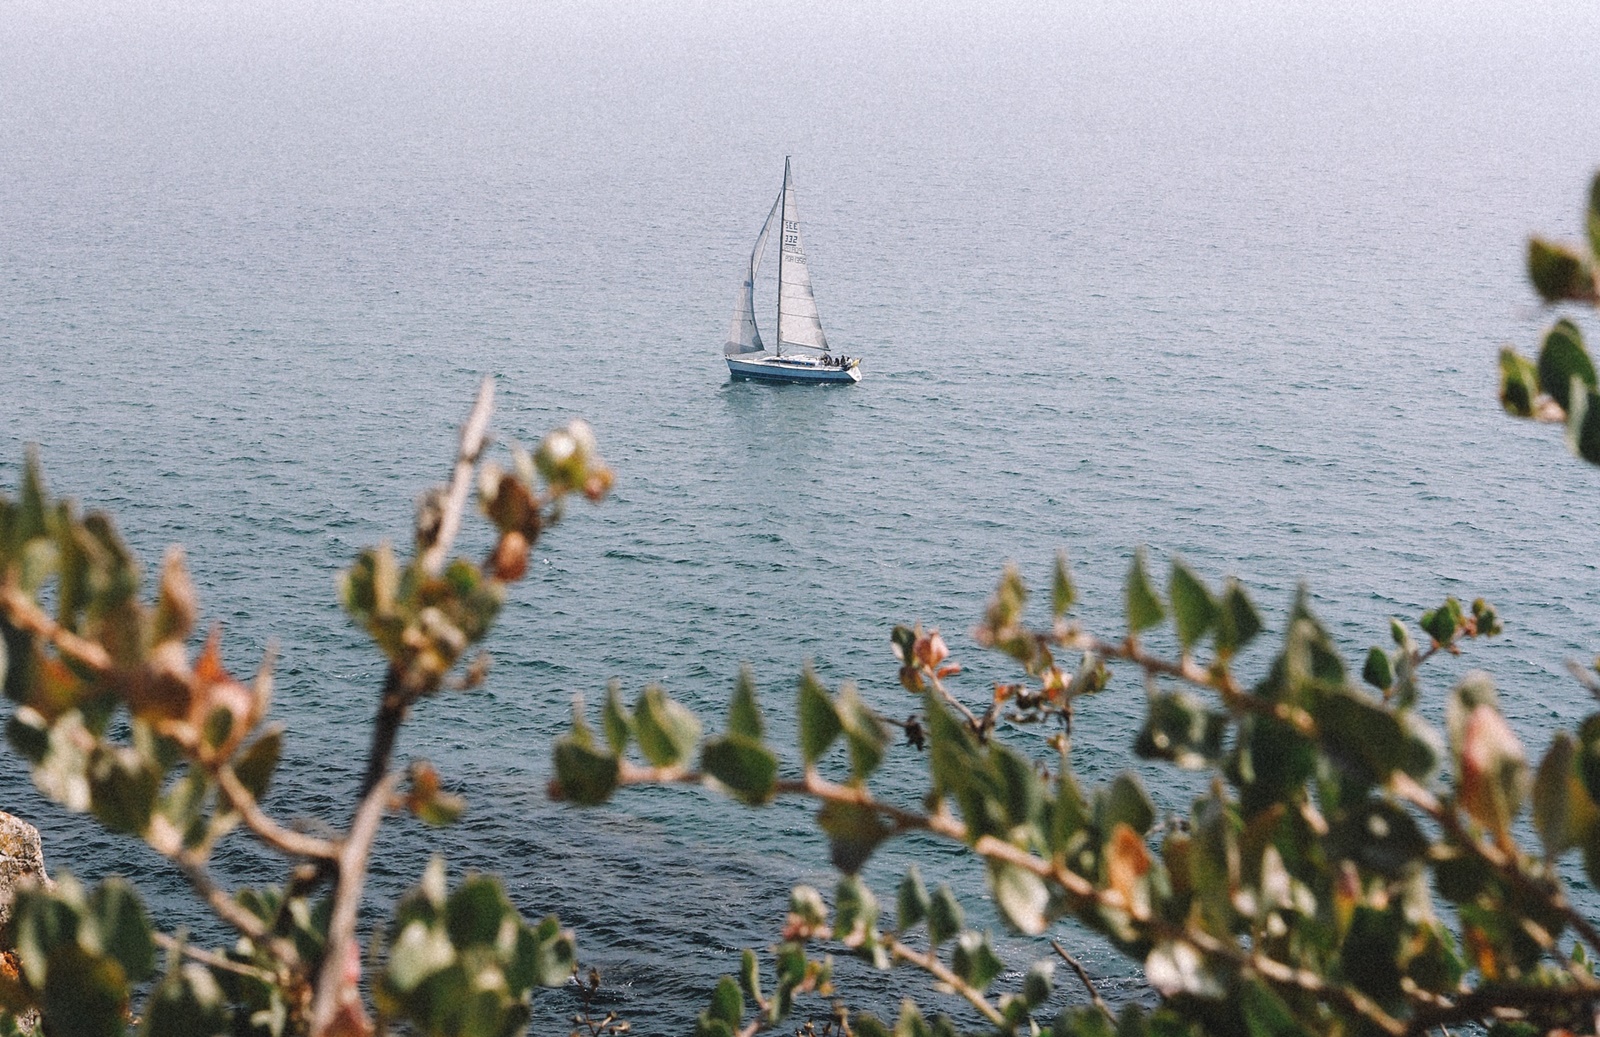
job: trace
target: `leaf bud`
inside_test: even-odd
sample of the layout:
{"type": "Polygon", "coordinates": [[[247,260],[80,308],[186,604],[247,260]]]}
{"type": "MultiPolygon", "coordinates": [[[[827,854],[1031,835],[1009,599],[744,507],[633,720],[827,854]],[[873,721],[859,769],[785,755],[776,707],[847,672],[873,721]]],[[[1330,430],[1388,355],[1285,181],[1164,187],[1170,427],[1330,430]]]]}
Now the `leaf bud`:
{"type": "Polygon", "coordinates": [[[512,582],[522,578],[526,574],[529,551],[528,539],[520,531],[512,530],[503,534],[498,543],[490,561],[490,568],[495,578],[503,582],[512,582]]]}

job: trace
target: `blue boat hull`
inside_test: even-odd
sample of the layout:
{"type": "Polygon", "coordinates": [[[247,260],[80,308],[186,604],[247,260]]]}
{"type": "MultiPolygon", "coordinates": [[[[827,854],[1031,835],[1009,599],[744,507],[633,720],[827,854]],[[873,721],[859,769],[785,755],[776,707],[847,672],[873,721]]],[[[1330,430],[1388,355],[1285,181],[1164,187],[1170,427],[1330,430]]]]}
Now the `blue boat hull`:
{"type": "Polygon", "coordinates": [[[732,378],[775,383],[804,384],[854,384],[862,380],[858,360],[852,361],[848,367],[818,365],[814,366],[776,362],[772,359],[758,360],[745,360],[729,355],[727,362],[732,378]]]}

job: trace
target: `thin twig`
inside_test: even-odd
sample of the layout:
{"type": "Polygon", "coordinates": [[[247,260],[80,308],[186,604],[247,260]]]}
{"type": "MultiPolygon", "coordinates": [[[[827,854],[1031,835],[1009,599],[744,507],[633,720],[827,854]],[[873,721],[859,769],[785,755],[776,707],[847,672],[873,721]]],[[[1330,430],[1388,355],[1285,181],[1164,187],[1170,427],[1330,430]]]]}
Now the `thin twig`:
{"type": "Polygon", "coordinates": [[[51,644],[63,655],[97,672],[103,673],[111,669],[113,664],[109,653],[99,644],[81,637],[57,623],[38,607],[35,602],[9,581],[0,591],[0,611],[11,625],[20,630],[39,636],[51,644]]]}
{"type": "Polygon", "coordinates": [[[983,731],[983,724],[979,717],[957,697],[945,687],[942,681],[935,675],[930,672],[925,675],[935,690],[943,697],[945,701],[958,710],[966,719],[970,729],[981,738],[983,731]]]}
{"type": "Polygon", "coordinates": [[[344,972],[350,949],[354,947],[358,911],[372,845],[400,775],[396,772],[383,780],[363,798],[348,835],[341,848],[337,864],[339,876],[335,892],[326,945],[314,997],[312,1015],[312,1034],[321,1034],[332,1021],[345,990],[344,972]]]}
{"type": "Polygon", "coordinates": [[[1455,809],[1440,802],[1438,798],[1407,775],[1397,771],[1391,778],[1390,785],[1396,794],[1417,807],[1436,821],[1447,835],[1459,845],[1476,855],[1509,883],[1524,893],[1549,903],[1592,949],[1600,950],[1600,930],[1573,906],[1558,883],[1551,879],[1542,879],[1528,874],[1515,859],[1499,848],[1477,838],[1467,831],[1455,809]]]}
{"type": "Polygon", "coordinates": [[[1405,1037],[1407,1025],[1389,1014],[1371,998],[1354,988],[1329,982],[1310,970],[1294,967],[1262,954],[1246,951],[1231,942],[1221,940],[1193,926],[1177,927],[1156,923],[1171,938],[1188,942],[1205,954],[1225,959],[1236,966],[1253,972],[1274,985],[1300,990],[1326,1002],[1340,1004],[1348,1011],[1359,1015],[1391,1037],[1405,1037]]]}
{"type": "Polygon", "coordinates": [[[1250,693],[1239,686],[1227,670],[1202,666],[1187,654],[1176,662],[1147,653],[1133,637],[1120,642],[1107,641],[1079,631],[1075,627],[1053,635],[1059,644],[1080,651],[1092,651],[1104,658],[1131,662],[1150,674],[1160,674],[1181,680],[1188,684],[1217,692],[1225,705],[1236,712],[1258,714],[1270,717],[1293,728],[1302,735],[1315,736],[1316,722],[1306,710],[1286,703],[1273,702],[1250,693]]]}
{"type": "Polygon", "coordinates": [[[1115,1022],[1114,1017],[1109,1007],[1098,992],[1085,968],[1077,959],[1067,952],[1058,941],[1050,940],[1051,946],[1062,960],[1072,969],[1088,993],[1094,1006],[1099,1010],[1106,1019],[1115,1022]]]}
{"type": "Polygon", "coordinates": [[[1461,996],[1447,1007],[1421,1011],[1412,1016],[1401,1037],[1418,1037],[1434,1027],[1443,1028],[1449,1024],[1480,1020],[1492,1014],[1495,1009],[1514,1008],[1566,1007],[1580,997],[1600,998],[1600,982],[1586,988],[1517,986],[1513,987],[1485,985],[1461,996]]]}
{"type": "MultiPolygon", "coordinates": [[[[1159,939],[1188,942],[1203,952],[1250,971],[1273,985],[1303,991],[1361,1016],[1390,1037],[1405,1037],[1406,1024],[1388,1014],[1375,1001],[1353,988],[1331,983],[1311,971],[1297,968],[1221,940],[1193,926],[1173,925],[1155,917],[1142,920],[1159,939]]],[[[923,814],[878,801],[864,787],[835,785],[809,770],[801,781],[787,780],[776,782],[775,792],[863,806],[893,821],[898,830],[923,830],[963,843],[970,841],[968,827],[946,811],[923,814]]],[[[1090,880],[1069,870],[1061,860],[1046,861],[1022,848],[987,834],[970,843],[974,853],[987,859],[1008,864],[1052,882],[1086,906],[1098,904],[1126,911],[1126,905],[1112,900],[1090,880]]],[[[680,768],[646,768],[622,762],[619,784],[666,783],[703,784],[706,776],[680,768]]]]}
{"type": "Polygon", "coordinates": [[[887,949],[894,958],[918,966],[965,999],[991,1022],[1004,1027],[1006,1021],[1004,1015],[977,990],[958,976],[939,960],[932,950],[921,952],[907,946],[891,936],[885,937],[887,949]]]}
{"type": "Polygon", "coordinates": [[[422,570],[430,575],[438,575],[443,569],[444,561],[459,529],[462,516],[472,483],[472,474],[486,441],[488,427],[493,408],[494,384],[492,376],[485,376],[475,403],[461,430],[459,451],[443,505],[443,512],[436,537],[418,560],[422,570]]]}
{"type": "Polygon", "coordinates": [[[177,952],[208,967],[256,979],[269,985],[278,982],[278,977],[267,970],[228,958],[214,952],[195,947],[187,942],[162,932],[156,932],[152,934],[155,943],[168,950],[177,952]]]}
{"type": "Polygon", "coordinates": [[[232,810],[239,814],[247,827],[265,843],[287,856],[331,860],[338,855],[338,846],[332,842],[284,828],[262,811],[258,802],[230,766],[224,765],[217,770],[218,785],[232,810]]]}
{"type": "Polygon", "coordinates": [[[237,902],[211,878],[203,859],[187,851],[167,855],[177,865],[191,885],[217,915],[251,940],[261,940],[267,937],[267,929],[260,919],[237,902]]]}

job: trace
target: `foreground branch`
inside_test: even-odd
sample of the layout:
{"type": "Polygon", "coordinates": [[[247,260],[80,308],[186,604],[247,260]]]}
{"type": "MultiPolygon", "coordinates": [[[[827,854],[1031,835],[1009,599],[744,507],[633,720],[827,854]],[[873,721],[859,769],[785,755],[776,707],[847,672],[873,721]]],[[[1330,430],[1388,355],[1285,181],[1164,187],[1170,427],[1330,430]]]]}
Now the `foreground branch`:
{"type": "Polygon", "coordinates": [[[317,982],[312,1011],[312,1032],[315,1036],[326,1031],[349,993],[360,999],[352,979],[344,972],[354,953],[357,917],[372,844],[400,776],[392,773],[368,793],[357,812],[349,834],[340,850],[337,862],[339,877],[335,891],[326,947],[317,982]]]}
{"type": "Polygon", "coordinates": [[[461,429],[458,454],[443,502],[443,509],[436,535],[421,555],[419,563],[424,572],[437,576],[443,569],[444,561],[458,532],[466,502],[472,486],[472,474],[487,439],[488,426],[493,410],[494,384],[492,376],[485,376],[473,408],[461,429]]]}
{"type": "Polygon", "coordinates": [[[938,959],[933,950],[919,951],[890,936],[885,938],[885,945],[894,959],[912,964],[924,970],[955,993],[964,998],[988,1020],[1003,1028],[1006,1024],[1005,1017],[981,992],[960,978],[951,969],[938,959]]]}

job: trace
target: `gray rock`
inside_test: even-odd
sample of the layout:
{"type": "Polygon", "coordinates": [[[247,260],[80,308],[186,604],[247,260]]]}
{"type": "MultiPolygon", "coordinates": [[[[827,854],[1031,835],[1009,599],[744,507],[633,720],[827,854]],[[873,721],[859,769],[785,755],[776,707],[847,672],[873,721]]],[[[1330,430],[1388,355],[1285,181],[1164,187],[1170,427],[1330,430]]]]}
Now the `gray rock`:
{"type": "Polygon", "coordinates": [[[16,889],[24,880],[36,877],[48,884],[39,832],[34,826],[8,813],[0,811],[0,934],[4,947],[10,948],[9,926],[16,889]]]}

